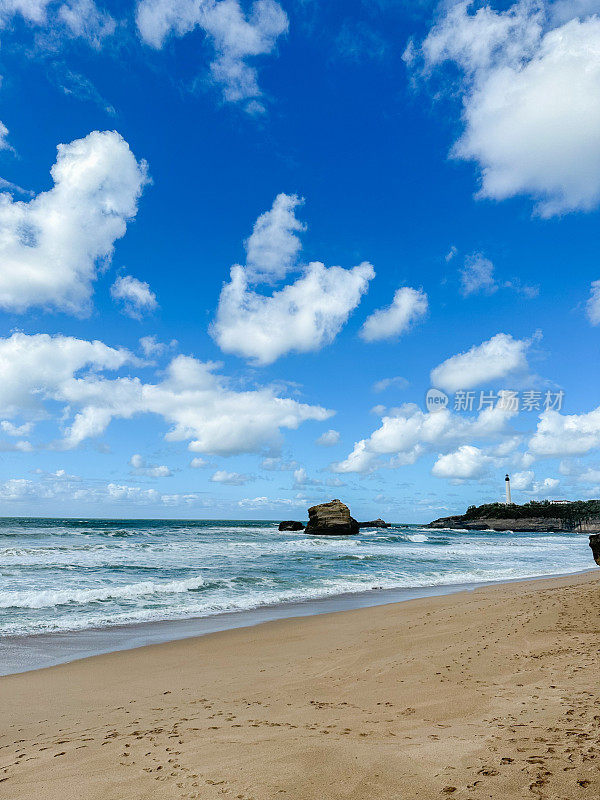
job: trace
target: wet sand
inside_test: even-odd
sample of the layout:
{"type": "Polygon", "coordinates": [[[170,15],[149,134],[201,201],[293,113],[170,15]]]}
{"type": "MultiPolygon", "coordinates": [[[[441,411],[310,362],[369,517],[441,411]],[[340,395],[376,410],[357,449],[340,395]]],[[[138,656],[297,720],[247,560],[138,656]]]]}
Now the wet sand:
{"type": "Polygon", "coordinates": [[[600,571],[583,575],[493,586],[447,596],[280,621],[90,658],[42,670],[0,678],[0,797],[12,800],[139,800],[181,798],[294,799],[408,800],[443,797],[502,800],[517,798],[597,798],[600,794],[600,694],[597,687],[600,662],[600,571]]]}

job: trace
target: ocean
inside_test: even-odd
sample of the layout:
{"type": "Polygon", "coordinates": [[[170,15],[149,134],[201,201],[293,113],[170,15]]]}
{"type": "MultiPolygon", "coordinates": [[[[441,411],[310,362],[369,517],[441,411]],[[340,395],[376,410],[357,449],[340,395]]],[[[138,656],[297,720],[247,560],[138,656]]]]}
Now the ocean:
{"type": "Polygon", "coordinates": [[[593,567],[587,537],[579,534],[466,532],[428,529],[418,525],[395,525],[387,529],[364,529],[355,537],[307,537],[303,532],[279,533],[276,522],[55,519],[0,519],[0,637],[26,636],[203,617],[380,590],[446,587],[575,572],[593,567]]]}

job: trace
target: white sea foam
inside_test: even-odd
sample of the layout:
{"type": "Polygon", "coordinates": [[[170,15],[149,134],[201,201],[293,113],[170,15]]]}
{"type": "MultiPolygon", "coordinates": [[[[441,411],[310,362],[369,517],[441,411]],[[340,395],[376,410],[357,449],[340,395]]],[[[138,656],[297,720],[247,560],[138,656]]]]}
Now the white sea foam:
{"type": "Polygon", "coordinates": [[[103,601],[111,599],[127,599],[154,595],[171,594],[198,589],[204,584],[203,579],[198,577],[187,580],[158,583],[147,581],[126,585],[101,586],[87,589],[10,591],[0,593],[0,608],[24,608],[35,609],[48,608],[73,603],[87,603],[103,601]]]}
{"type": "Polygon", "coordinates": [[[0,587],[0,634],[71,630],[199,616],[380,589],[398,589],[492,581],[574,571],[591,566],[587,538],[573,534],[506,534],[429,529],[418,526],[400,526],[344,538],[308,537],[302,533],[280,533],[272,523],[236,525],[232,523],[190,524],[120,522],[36,525],[34,520],[21,526],[0,520],[0,562],[3,566],[0,587]]]}
{"type": "Polygon", "coordinates": [[[409,541],[416,542],[425,542],[429,540],[429,536],[424,534],[418,533],[413,534],[407,534],[406,536],[409,541]]]}

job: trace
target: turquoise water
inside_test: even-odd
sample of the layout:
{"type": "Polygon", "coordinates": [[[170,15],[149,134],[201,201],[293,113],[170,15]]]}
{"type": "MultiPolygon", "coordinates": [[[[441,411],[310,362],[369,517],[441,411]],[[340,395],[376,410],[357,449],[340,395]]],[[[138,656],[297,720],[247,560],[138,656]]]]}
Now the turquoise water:
{"type": "Polygon", "coordinates": [[[594,567],[586,535],[545,533],[489,533],[430,530],[417,525],[397,525],[385,530],[364,530],[356,537],[310,537],[302,533],[279,533],[275,522],[240,521],[84,520],[0,519],[0,635],[18,635],[91,629],[158,620],[184,619],[371,590],[445,586],[574,572],[594,567]]]}

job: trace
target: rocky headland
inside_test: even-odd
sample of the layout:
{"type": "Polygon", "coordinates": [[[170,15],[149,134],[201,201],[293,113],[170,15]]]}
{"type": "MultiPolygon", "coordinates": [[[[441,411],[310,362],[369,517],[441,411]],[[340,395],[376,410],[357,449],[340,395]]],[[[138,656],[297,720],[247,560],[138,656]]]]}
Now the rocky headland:
{"type": "MultiPolygon", "coordinates": [[[[574,528],[567,525],[559,518],[528,517],[523,519],[509,518],[494,518],[466,519],[464,515],[453,516],[440,518],[428,524],[428,528],[464,530],[484,530],[501,532],[505,531],[526,532],[565,532],[574,530],[574,528]]],[[[600,531],[600,524],[597,529],[600,531]]]]}
{"type": "Polygon", "coordinates": [[[496,503],[469,507],[465,514],[439,518],[429,523],[428,527],[440,529],[444,528],[452,529],[531,532],[567,532],[600,533],[600,501],[576,501],[567,503],[533,502],[522,505],[496,503]]]}
{"type": "Polygon", "coordinates": [[[469,507],[465,514],[439,518],[429,523],[428,528],[481,531],[552,532],[573,532],[590,534],[589,543],[595,561],[600,567],[600,500],[576,501],[566,503],[532,502],[522,505],[500,503],[469,507]]]}

